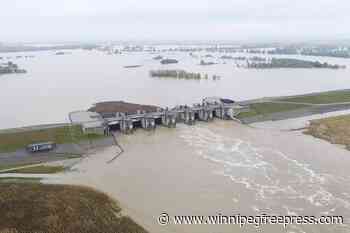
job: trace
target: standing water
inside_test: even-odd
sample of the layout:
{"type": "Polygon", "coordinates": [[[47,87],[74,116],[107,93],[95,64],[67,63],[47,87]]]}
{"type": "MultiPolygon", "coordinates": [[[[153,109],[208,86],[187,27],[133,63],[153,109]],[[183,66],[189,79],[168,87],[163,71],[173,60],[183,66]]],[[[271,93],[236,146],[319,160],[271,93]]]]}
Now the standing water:
{"type": "MultiPolygon", "coordinates": [[[[25,74],[0,75],[0,90],[1,96],[0,107],[2,111],[0,115],[0,128],[10,128],[41,124],[59,123],[66,122],[69,111],[84,110],[99,101],[117,100],[171,107],[181,104],[190,104],[200,102],[204,97],[213,96],[227,97],[236,100],[243,100],[268,96],[275,96],[301,94],[311,92],[350,88],[350,69],[331,70],[325,69],[291,69],[251,70],[235,67],[235,61],[218,59],[223,53],[212,53],[215,58],[216,65],[199,66],[201,58],[194,58],[187,53],[177,52],[160,53],[162,56],[179,60],[179,64],[161,65],[159,61],[153,59],[157,54],[142,52],[111,55],[96,51],[75,50],[68,54],[57,56],[54,51],[43,52],[13,53],[1,54],[3,58],[12,57],[3,62],[12,61],[29,72],[25,74]],[[158,69],[183,69],[189,72],[198,72],[211,76],[216,75],[220,76],[221,80],[175,80],[151,78],[148,71],[158,69]],[[34,58],[13,59],[17,56],[35,55],[34,58]],[[123,68],[131,65],[142,65],[137,68],[123,68]]],[[[350,60],[346,59],[293,56],[300,59],[312,60],[350,66],[350,60]]],[[[253,56],[239,53],[234,56],[253,56]]]]}

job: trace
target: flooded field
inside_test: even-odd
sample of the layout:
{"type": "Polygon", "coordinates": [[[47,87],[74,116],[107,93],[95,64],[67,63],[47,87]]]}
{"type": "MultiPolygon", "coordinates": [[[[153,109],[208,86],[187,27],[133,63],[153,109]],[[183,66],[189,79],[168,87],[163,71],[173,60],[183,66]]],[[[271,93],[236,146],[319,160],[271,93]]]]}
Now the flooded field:
{"type": "MultiPolygon", "coordinates": [[[[332,64],[348,65],[347,69],[334,70],[322,69],[291,69],[251,70],[235,67],[236,61],[218,59],[225,53],[212,53],[211,61],[219,64],[199,66],[201,59],[209,61],[205,53],[198,53],[195,58],[184,52],[166,52],[162,53],[132,52],[115,55],[108,55],[104,52],[75,50],[64,55],[54,55],[56,51],[0,54],[5,58],[2,62],[13,61],[28,72],[24,74],[0,75],[0,94],[5,97],[0,102],[0,108],[4,110],[0,115],[0,129],[42,124],[62,123],[68,121],[68,113],[72,111],[86,109],[96,102],[115,100],[121,100],[138,103],[172,107],[176,105],[196,103],[209,96],[217,96],[231,98],[235,100],[244,100],[268,96],[277,96],[299,94],[321,91],[350,88],[350,60],[346,59],[294,56],[283,56],[315,61],[328,62],[332,64]],[[160,69],[180,69],[196,73],[221,76],[220,80],[196,80],[158,79],[149,77],[149,71],[160,69]],[[161,65],[159,61],[152,59],[158,55],[179,60],[179,64],[161,65]],[[31,55],[35,57],[16,59],[16,56],[24,56],[31,55]],[[127,66],[134,66],[139,65],[141,67],[131,68],[123,68],[127,66]]],[[[243,54],[237,53],[232,56],[257,56],[253,54],[243,54]]]]}

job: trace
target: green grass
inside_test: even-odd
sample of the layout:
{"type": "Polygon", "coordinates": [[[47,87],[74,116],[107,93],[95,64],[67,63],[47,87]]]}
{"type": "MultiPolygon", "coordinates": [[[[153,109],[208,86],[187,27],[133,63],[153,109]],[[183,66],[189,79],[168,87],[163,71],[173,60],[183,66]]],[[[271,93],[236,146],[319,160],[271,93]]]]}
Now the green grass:
{"type": "Polygon", "coordinates": [[[350,102],[350,91],[346,90],[347,91],[334,91],[321,93],[313,95],[306,95],[302,96],[288,97],[280,99],[282,101],[296,102],[300,103],[321,104],[327,104],[343,102],[350,102]]]}
{"type": "Polygon", "coordinates": [[[19,184],[26,183],[39,183],[41,179],[42,178],[33,178],[17,177],[0,177],[0,184],[3,183],[15,183],[19,184]]]}
{"type": "Polygon", "coordinates": [[[306,107],[307,106],[298,104],[278,103],[273,103],[265,102],[263,103],[255,103],[250,105],[250,111],[240,113],[237,117],[241,119],[244,118],[252,117],[260,115],[267,115],[273,113],[289,111],[297,109],[306,107]]]}
{"type": "Polygon", "coordinates": [[[332,117],[316,120],[311,121],[310,124],[304,133],[322,139],[326,140],[334,144],[338,144],[346,146],[346,148],[350,150],[350,115],[344,115],[340,116],[332,117]]]}
{"type": "Polygon", "coordinates": [[[147,233],[145,229],[137,224],[129,217],[122,214],[122,210],[116,202],[103,193],[85,187],[62,185],[52,185],[29,183],[0,183],[0,204],[1,208],[0,229],[3,230],[7,229],[13,232],[66,232],[109,233],[122,232],[126,233],[130,232],[147,233]]]}
{"type": "Polygon", "coordinates": [[[80,126],[65,126],[63,127],[51,128],[39,130],[25,131],[14,132],[8,133],[0,133],[0,152],[10,152],[15,151],[18,149],[25,148],[29,144],[40,142],[52,141],[58,144],[69,143],[76,143],[80,141],[87,140],[92,140],[99,139],[105,136],[99,135],[91,135],[83,134],[82,130],[80,126]]]}
{"type": "Polygon", "coordinates": [[[0,170],[11,169],[18,167],[26,166],[31,165],[38,164],[36,163],[22,163],[18,164],[14,164],[0,165],[0,170]]]}
{"type": "Polygon", "coordinates": [[[50,166],[40,165],[38,166],[30,167],[13,170],[6,172],[7,173],[14,173],[31,174],[52,174],[61,172],[65,171],[65,167],[61,166],[50,166]]]}

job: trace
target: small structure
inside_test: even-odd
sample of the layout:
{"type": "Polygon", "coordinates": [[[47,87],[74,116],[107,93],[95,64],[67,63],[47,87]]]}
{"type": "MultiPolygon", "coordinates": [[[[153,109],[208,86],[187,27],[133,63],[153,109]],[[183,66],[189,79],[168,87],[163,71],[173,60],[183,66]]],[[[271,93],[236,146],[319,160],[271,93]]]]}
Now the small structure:
{"type": "Polygon", "coordinates": [[[121,132],[125,133],[126,134],[131,134],[133,131],[134,130],[133,123],[132,119],[128,118],[124,118],[120,121],[119,125],[120,123],[120,128],[121,132]]]}
{"type": "Polygon", "coordinates": [[[165,111],[164,114],[161,119],[162,125],[163,125],[169,128],[175,128],[176,126],[176,114],[173,113],[168,111],[165,111]]]}
{"type": "Polygon", "coordinates": [[[87,111],[77,111],[69,114],[69,118],[72,124],[81,125],[83,133],[88,134],[93,134],[104,135],[108,134],[108,127],[106,127],[105,121],[99,113],[87,111]]]}
{"type": "Polygon", "coordinates": [[[183,112],[180,112],[179,117],[180,121],[181,121],[188,125],[194,125],[195,123],[195,112],[189,108],[186,107],[183,112]]]}
{"type": "Polygon", "coordinates": [[[247,108],[240,105],[232,100],[215,97],[202,99],[202,103],[196,104],[192,106],[184,105],[177,106],[173,108],[160,108],[156,106],[134,104],[121,101],[102,102],[95,105],[87,111],[81,111],[70,113],[70,119],[72,123],[82,125],[83,131],[86,133],[90,133],[107,134],[111,131],[115,131],[119,130],[123,133],[128,134],[132,133],[134,129],[140,127],[147,130],[154,130],[158,124],[171,128],[175,128],[178,121],[190,125],[195,124],[197,120],[209,122],[217,118],[228,120],[234,120],[236,115],[245,110],[247,108]]]}
{"type": "Polygon", "coordinates": [[[56,148],[56,144],[53,142],[40,142],[42,143],[37,143],[28,145],[26,148],[27,151],[33,153],[37,152],[50,151],[56,148]]]}
{"type": "Polygon", "coordinates": [[[209,108],[207,108],[203,107],[202,109],[198,111],[198,116],[199,120],[208,122],[213,120],[213,111],[209,108]]]}
{"type": "Polygon", "coordinates": [[[150,130],[154,130],[156,127],[155,119],[152,117],[147,117],[147,116],[141,119],[141,125],[143,129],[150,130]]]}

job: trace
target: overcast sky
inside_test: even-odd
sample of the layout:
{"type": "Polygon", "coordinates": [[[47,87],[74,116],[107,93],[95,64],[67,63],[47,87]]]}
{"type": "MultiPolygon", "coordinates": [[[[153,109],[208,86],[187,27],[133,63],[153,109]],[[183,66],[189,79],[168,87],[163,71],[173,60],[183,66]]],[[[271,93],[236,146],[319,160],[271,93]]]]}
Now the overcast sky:
{"type": "Polygon", "coordinates": [[[31,41],[73,41],[114,40],[214,40],[249,41],[271,39],[277,40],[296,39],[327,39],[350,38],[350,0],[174,0],[170,1],[166,0],[2,0],[0,4],[0,41],[6,42],[31,41]]]}

